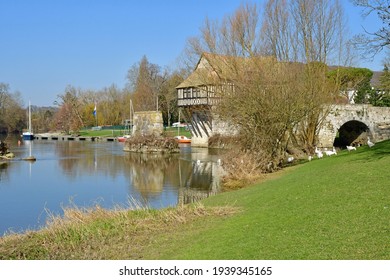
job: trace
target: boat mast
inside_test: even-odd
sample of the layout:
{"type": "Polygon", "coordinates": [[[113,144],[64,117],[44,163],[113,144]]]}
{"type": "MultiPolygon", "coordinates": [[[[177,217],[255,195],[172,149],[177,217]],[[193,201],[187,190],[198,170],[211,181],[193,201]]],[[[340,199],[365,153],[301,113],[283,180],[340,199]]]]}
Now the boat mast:
{"type": "Polygon", "coordinates": [[[129,134],[131,134],[130,130],[132,130],[132,122],[133,124],[132,118],[133,108],[132,101],[130,98],[130,114],[129,116],[130,118],[129,122],[130,120],[129,127],[129,134]]]}
{"type": "Polygon", "coordinates": [[[28,126],[28,130],[31,134],[31,103],[29,100],[29,121],[28,126]]]}
{"type": "Polygon", "coordinates": [[[178,123],[177,135],[179,136],[180,132],[180,124],[181,126],[180,118],[180,114],[181,110],[179,108],[178,121],[179,125],[178,123]]]}

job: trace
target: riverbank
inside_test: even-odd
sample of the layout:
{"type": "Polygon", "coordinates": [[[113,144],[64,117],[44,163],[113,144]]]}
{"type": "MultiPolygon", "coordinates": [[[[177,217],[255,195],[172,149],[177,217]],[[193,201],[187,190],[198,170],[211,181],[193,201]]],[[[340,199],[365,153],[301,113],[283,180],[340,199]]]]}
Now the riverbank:
{"type": "Polygon", "coordinates": [[[390,259],[390,203],[389,199],[390,195],[388,166],[390,166],[390,141],[375,144],[373,148],[361,147],[356,151],[350,152],[344,151],[335,156],[319,159],[286,169],[265,181],[240,190],[222,193],[204,200],[201,204],[161,210],[107,211],[98,208],[90,210],[69,209],[64,219],[56,219],[43,230],[19,235],[6,236],[0,239],[0,255],[2,259],[390,259]]]}
{"type": "MultiPolygon", "coordinates": [[[[85,130],[80,130],[77,134],[81,136],[88,137],[115,137],[122,136],[129,133],[128,131],[119,129],[107,129],[97,130],[83,129],[85,130]]],[[[191,137],[191,133],[185,128],[165,127],[164,130],[164,136],[169,137],[173,137],[177,135],[183,135],[189,138],[191,137]]]]}
{"type": "MultiPolygon", "coordinates": [[[[129,132],[125,130],[103,129],[101,130],[81,130],[77,132],[70,134],[64,134],[60,132],[55,132],[35,134],[35,140],[44,140],[67,141],[100,141],[113,142],[118,141],[118,137],[121,137],[129,132]]],[[[162,136],[162,137],[167,138],[172,138],[179,134],[188,137],[186,138],[191,138],[191,133],[184,128],[180,128],[166,127],[162,136]]]]}

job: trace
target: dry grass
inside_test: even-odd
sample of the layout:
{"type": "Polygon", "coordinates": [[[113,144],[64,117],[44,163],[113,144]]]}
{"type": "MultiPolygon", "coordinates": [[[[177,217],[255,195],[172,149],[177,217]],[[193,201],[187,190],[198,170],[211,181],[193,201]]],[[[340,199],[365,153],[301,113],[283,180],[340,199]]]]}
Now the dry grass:
{"type": "Polygon", "coordinates": [[[235,207],[226,207],[207,208],[200,204],[186,206],[161,210],[152,210],[148,209],[134,210],[117,209],[112,211],[106,210],[98,206],[91,209],[68,208],[64,210],[64,217],[52,216],[48,223],[46,228],[36,232],[28,232],[24,234],[15,234],[0,238],[0,259],[143,259],[145,254],[150,255],[154,249],[153,240],[162,234],[166,234],[174,231],[176,227],[186,224],[192,221],[210,216],[225,216],[230,215],[238,211],[235,207]]]}
{"type": "Polygon", "coordinates": [[[266,160],[263,162],[260,161],[251,154],[242,152],[238,149],[233,149],[224,154],[223,165],[226,174],[223,178],[223,190],[232,190],[239,189],[254,183],[264,178],[265,173],[261,167],[266,160]]]}
{"type": "Polygon", "coordinates": [[[209,148],[218,148],[229,149],[237,146],[239,142],[239,138],[238,137],[230,136],[226,136],[218,134],[212,135],[214,136],[209,137],[208,144],[209,148]]]}

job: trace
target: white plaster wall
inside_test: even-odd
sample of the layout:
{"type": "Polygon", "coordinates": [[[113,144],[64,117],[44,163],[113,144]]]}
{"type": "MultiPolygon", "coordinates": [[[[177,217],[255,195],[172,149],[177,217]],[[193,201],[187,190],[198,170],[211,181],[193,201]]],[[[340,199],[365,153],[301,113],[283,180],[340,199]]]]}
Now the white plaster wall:
{"type": "Polygon", "coordinates": [[[205,135],[202,137],[198,137],[194,135],[192,135],[191,140],[191,146],[196,147],[203,147],[207,148],[208,146],[208,140],[210,138],[205,135]]]}

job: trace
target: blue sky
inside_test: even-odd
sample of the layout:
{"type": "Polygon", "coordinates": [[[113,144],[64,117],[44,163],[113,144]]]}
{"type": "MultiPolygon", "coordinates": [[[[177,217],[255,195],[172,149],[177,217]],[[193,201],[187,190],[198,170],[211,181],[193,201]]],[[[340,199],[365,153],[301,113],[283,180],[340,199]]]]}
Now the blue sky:
{"type": "MultiPolygon", "coordinates": [[[[175,68],[178,58],[185,46],[186,39],[197,34],[207,15],[210,19],[222,19],[224,15],[231,14],[241,4],[241,0],[142,0],[136,1],[124,0],[0,0],[0,82],[9,84],[12,92],[19,91],[26,105],[30,99],[33,105],[52,105],[58,95],[63,93],[68,84],[83,89],[98,90],[115,83],[120,89],[125,85],[127,70],[145,55],[150,62],[165,67],[175,68]]],[[[362,24],[367,29],[374,31],[379,24],[374,20],[363,20],[360,15],[361,9],[353,7],[348,0],[340,0],[344,6],[351,34],[363,33],[362,24]]],[[[382,70],[381,57],[377,56],[374,61],[359,61],[356,66],[369,68],[373,70],[382,70]]]]}

